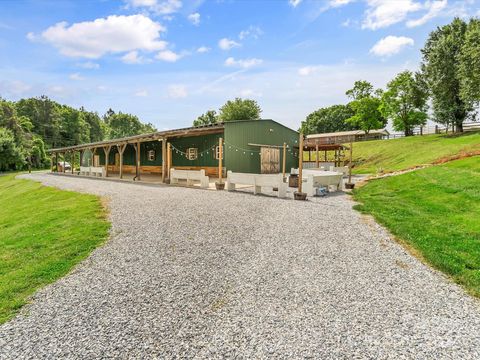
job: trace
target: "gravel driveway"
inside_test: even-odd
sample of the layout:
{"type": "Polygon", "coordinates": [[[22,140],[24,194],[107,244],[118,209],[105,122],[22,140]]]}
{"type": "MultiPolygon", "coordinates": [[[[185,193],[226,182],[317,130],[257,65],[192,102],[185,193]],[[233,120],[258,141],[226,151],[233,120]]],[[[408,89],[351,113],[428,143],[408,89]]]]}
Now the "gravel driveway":
{"type": "Polygon", "coordinates": [[[28,177],[62,188],[108,196],[113,226],[112,238],[66,277],[38,292],[30,305],[24,308],[21,315],[0,327],[0,359],[42,358],[257,358],[480,359],[480,302],[468,296],[458,287],[405,252],[379,226],[352,210],[352,202],[345,194],[304,202],[240,193],[232,193],[162,186],[148,186],[32,173],[28,177]]]}

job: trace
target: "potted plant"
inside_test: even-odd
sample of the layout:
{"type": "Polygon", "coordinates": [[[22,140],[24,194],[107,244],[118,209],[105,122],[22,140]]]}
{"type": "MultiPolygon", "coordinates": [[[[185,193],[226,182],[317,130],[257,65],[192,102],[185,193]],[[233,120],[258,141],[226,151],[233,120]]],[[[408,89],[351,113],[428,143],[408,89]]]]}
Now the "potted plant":
{"type": "Polygon", "coordinates": [[[224,190],[225,186],[225,182],[222,180],[215,182],[216,191],[217,190],[224,190]]]}
{"type": "Polygon", "coordinates": [[[307,196],[307,194],[303,192],[301,192],[295,191],[294,194],[294,199],[297,200],[306,200],[307,196]]]}

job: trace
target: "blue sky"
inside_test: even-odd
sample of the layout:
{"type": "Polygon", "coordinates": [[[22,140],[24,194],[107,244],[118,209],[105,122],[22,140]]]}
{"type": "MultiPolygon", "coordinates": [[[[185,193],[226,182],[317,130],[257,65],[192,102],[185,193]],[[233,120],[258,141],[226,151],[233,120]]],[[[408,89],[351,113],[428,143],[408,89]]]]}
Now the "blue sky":
{"type": "Polygon", "coordinates": [[[45,94],[60,102],[104,113],[109,108],[138,115],[144,122],[152,122],[159,130],[189,126],[198,115],[210,109],[217,109],[226,101],[235,97],[252,98],[258,101],[263,110],[262,117],[271,118],[296,129],[309,113],[321,107],[346,102],[345,91],[358,79],[370,80],[376,87],[382,87],[397,73],[405,69],[416,70],[420,59],[420,50],[428,34],[437,26],[447,23],[455,16],[467,17],[480,15],[479,1],[351,0],[311,1],[292,0],[262,1],[100,0],[64,1],[0,0],[0,96],[11,100],[45,94]]]}

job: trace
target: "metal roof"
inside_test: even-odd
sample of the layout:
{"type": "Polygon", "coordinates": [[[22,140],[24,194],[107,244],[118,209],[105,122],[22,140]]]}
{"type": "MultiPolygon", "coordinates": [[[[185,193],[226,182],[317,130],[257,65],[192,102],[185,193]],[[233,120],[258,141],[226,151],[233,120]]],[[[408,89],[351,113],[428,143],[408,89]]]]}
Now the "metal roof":
{"type": "Polygon", "coordinates": [[[145,134],[136,135],[127,137],[82,144],[71,146],[46,150],[50,153],[61,152],[66,152],[74,150],[90,149],[110,145],[118,145],[128,143],[133,143],[156,140],[172,137],[177,137],[193,135],[199,135],[209,133],[221,132],[224,128],[224,122],[221,123],[184,128],[168,130],[145,134]]]}
{"type": "MultiPolygon", "coordinates": [[[[365,131],[361,130],[355,130],[351,131],[336,132],[328,133],[314,134],[306,135],[307,139],[314,138],[336,137],[345,136],[365,135],[365,131]]],[[[385,129],[376,129],[374,130],[370,130],[368,135],[372,134],[389,135],[389,132],[385,129]]]]}

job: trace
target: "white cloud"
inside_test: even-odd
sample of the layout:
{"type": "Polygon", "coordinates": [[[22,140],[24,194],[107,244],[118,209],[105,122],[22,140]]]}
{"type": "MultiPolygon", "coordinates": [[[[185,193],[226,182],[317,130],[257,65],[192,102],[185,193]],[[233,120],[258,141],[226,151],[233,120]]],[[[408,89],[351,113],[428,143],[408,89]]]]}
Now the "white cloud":
{"type": "Polygon", "coordinates": [[[301,0],[289,0],[289,4],[293,7],[295,8],[296,7],[303,1],[301,0]]]}
{"type": "Polygon", "coordinates": [[[152,51],[165,49],[167,43],[159,39],[161,31],[166,31],[160,24],[143,15],[120,16],[112,15],[105,18],[101,18],[91,21],[76,23],[70,26],[65,22],[61,22],[48,28],[41,34],[41,38],[59,49],[62,54],[71,57],[99,58],[108,53],[116,53],[137,50],[152,51]]]}
{"type": "Polygon", "coordinates": [[[259,65],[263,62],[263,60],[255,58],[245,59],[240,59],[236,60],[232,57],[230,57],[225,60],[225,66],[234,67],[238,67],[246,69],[252,67],[259,65]]]}
{"type": "Polygon", "coordinates": [[[146,60],[143,56],[139,56],[139,55],[138,51],[134,50],[127,53],[123,56],[121,58],[122,62],[126,63],[127,64],[142,64],[152,61],[147,59],[146,60]]]}
{"type": "Polygon", "coordinates": [[[206,53],[210,51],[211,50],[210,48],[205,46],[203,46],[199,47],[196,51],[199,53],[206,53]]]}
{"type": "Polygon", "coordinates": [[[188,20],[194,25],[198,26],[200,23],[200,19],[201,15],[197,12],[198,13],[193,13],[189,15],[188,16],[188,20]]]}
{"type": "Polygon", "coordinates": [[[368,8],[366,12],[366,16],[362,24],[362,28],[374,30],[387,27],[396,23],[403,21],[409,13],[418,11],[422,9],[422,5],[419,3],[412,0],[367,0],[368,8]]]}
{"type": "Polygon", "coordinates": [[[241,46],[241,44],[233,40],[226,38],[221,38],[223,39],[219,40],[218,45],[222,50],[229,50],[235,47],[237,47],[241,46]]]}
{"type": "Polygon", "coordinates": [[[447,5],[447,0],[440,0],[436,1],[427,1],[424,6],[428,10],[426,14],[418,19],[414,20],[410,20],[406,22],[407,27],[415,27],[420,26],[431,20],[439,15],[443,9],[445,9],[447,5]]]}
{"type": "Polygon", "coordinates": [[[162,1],[154,0],[124,0],[127,4],[127,8],[143,8],[158,15],[166,15],[174,13],[178,11],[182,6],[182,2],[179,0],[166,0],[162,1]]]}
{"type": "Polygon", "coordinates": [[[262,95],[262,93],[254,91],[254,90],[247,88],[248,89],[244,89],[239,92],[240,97],[261,97],[262,95]]]}
{"type": "Polygon", "coordinates": [[[249,26],[249,28],[240,32],[238,37],[239,37],[240,40],[243,40],[248,37],[253,37],[251,38],[258,39],[263,33],[263,31],[257,26],[249,26]]]}
{"type": "Polygon", "coordinates": [[[170,62],[175,62],[179,60],[182,56],[182,55],[176,53],[170,50],[165,50],[160,52],[154,57],[156,58],[163,61],[170,62]]]}
{"type": "Polygon", "coordinates": [[[139,97],[147,97],[148,95],[148,91],[146,90],[140,90],[136,92],[135,91],[134,96],[139,97]]]}
{"type": "Polygon", "coordinates": [[[414,40],[410,38],[402,36],[396,37],[398,36],[387,36],[379,41],[371,48],[370,52],[377,56],[387,57],[398,53],[407,46],[414,46],[414,40]]]}
{"type": "Polygon", "coordinates": [[[29,92],[32,88],[32,86],[22,81],[17,80],[7,81],[1,81],[0,84],[0,93],[3,95],[21,96],[29,92]]]}
{"type": "Polygon", "coordinates": [[[72,73],[74,74],[70,74],[69,77],[71,80],[80,81],[85,79],[78,73],[72,73]]]}
{"type": "Polygon", "coordinates": [[[186,87],[183,85],[175,84],[168,86],[168,96],[173,99],[184,98],[188,96],[188,93],[186,87]]]}
{"type": "Polygon", "coordinates": [[[306,76],[310,75],[316,71],[316,67],[314,66],[306,66],[299,69],[298,70],[298,74],[302,76],[306,76]]]}
{"type": "Polygon", "coordinates": [[[347,5],[355,0],[330,0],[329,3],[330,7],[336,8],[339,7],[347,5]]]}
{"type": "Polygon", "coordinates": [[[76,64],[77,67],[80,67],[86,69],[99,69],[100,67],[101,66],[97,63],[89,61],[85,62],[76,64]]]}

